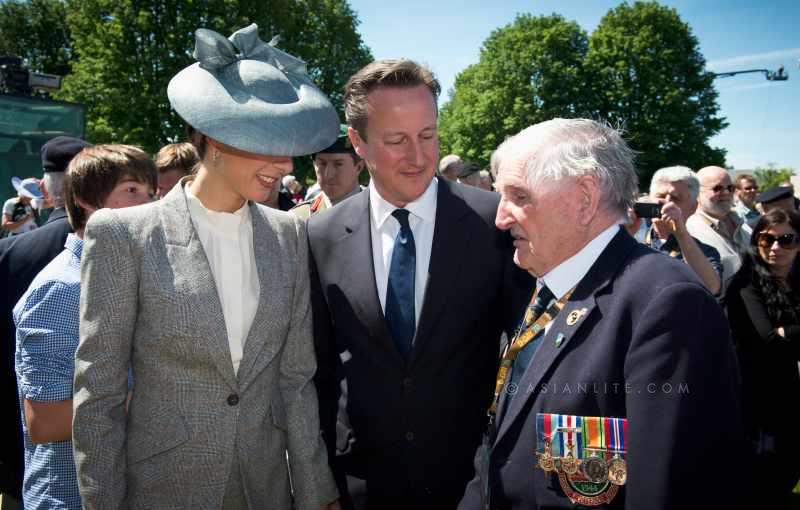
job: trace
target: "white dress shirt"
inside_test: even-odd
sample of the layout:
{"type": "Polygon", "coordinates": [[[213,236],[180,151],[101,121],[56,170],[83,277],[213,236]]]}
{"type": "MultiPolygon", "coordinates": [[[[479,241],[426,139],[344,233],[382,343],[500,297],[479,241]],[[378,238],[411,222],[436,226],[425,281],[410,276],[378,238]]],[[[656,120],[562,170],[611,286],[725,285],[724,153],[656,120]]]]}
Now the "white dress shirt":
{"type": "Polygon", "coordinates": [[[260,287],[254,254],[252,221],[248,203],[233,213],[211,211],[205,207],[199,199],[193,195],[187,184],[185,188],[190,215],[208,260],[216,286],[224,317],[227,333],[231,359],[236,374],[242,358],[244,345],[257,310],[260,287]]]}
{"type": "MultiPolygon", "coordinates": [[[[614,224],[599,234],[574,255],[561,263],[537,280],[537,286],[541,286],[542,282],[549,288],[554,295],[556,300],[560,299],[583,279],[608,245],[620,229],[620,225],[614,224]]],[[[546,331],[552,323],[551,321],[544,330],[546,331]]]]}
{"type": "MultiPolygon", "coordinates": [[[[432,247],[436,215],[438,180],[434,177],[425,192],[416,200],[406,205],[404,209],[409,211],[409,222],[414,238],[416,253],[415,288],[415,318],[418,325],[428,278],[428,271],[432,247]]],[[[395,238],[400,230],[400,223],[390,214],[397,208],[382,198],[372,182],[369,186],[371,240],[376,284],[382,309],[385,314],[385,307],[389,273],[395,238]]]]}

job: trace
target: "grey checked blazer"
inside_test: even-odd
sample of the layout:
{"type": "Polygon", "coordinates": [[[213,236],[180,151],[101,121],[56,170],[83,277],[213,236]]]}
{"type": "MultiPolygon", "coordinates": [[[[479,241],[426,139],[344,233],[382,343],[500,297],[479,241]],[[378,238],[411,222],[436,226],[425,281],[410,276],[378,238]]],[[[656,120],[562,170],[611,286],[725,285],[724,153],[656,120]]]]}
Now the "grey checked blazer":
{"type": "Polygon", "coordinates": [[[73,440],[80,491],[85,509],[148,508],[220,509],[228,477],[238,462],[248,507],[255,509],[287,509],[292,507],[284,450],[288,450],[295,493],[295,509],[317,509],[338,497],[320,435],[317,399],[312,380],[316,366],[311,330],[306,232],[303,223],[288,214],[250,203],[260,299],[237,376],[233,372],[223,314],[208,261],[190,218],[182,183],[157,203],[120,210],[100,210],[93,215],[86,229],[82,268],[80,343],[75,365],[73,440]],[[129,414],[125,416],[126,381],[131,366],[135,383],[129,414]]]}

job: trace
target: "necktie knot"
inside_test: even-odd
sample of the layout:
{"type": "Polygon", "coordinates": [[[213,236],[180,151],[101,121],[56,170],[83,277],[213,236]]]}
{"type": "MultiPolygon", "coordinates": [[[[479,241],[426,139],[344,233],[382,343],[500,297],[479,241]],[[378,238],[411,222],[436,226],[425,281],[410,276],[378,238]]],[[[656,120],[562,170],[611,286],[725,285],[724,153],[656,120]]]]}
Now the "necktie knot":
{"type": "Polygon", "coordinates": [[[406,243],[408,238],[411,231],[409,220],[409,211],[405,209],[395,209],[391,214],[395,217],[400,225],[400,236],[399,241],[404,244],[406,243]]]}
{"type": "Polygon", "coordinates": [[[545,285],[542,285],[537,294],[533,304],[533,313],[534,317],[539,317],[543,313],[544,313],[549,305],[555,297],[551,290],[545,285]]]}

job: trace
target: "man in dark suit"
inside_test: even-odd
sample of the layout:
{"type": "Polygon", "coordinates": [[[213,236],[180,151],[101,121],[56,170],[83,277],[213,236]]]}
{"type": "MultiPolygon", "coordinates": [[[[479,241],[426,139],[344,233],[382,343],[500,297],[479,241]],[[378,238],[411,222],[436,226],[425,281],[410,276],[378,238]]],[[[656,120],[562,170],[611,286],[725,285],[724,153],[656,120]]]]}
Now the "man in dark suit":
{"type": "Polygon", "coordinates": [[[71,232],[64,205],[63,177],[68,164],[76,154],[89,144],[79,139],[70,137],[55,137],[42,146],[41,152],[44,175],[43,184],[45,196],[53,203],[54,208],[45,225],[28,233],[0,240],[0,279],[3,283],[3,289],[0,293],[0,345],[2,349],[2,359],[0,363],[0,404],[5,416],[0,422],[0,435],[8,446],[0,449],[0,492],[19,498],[23,471],[22,444],[18,398],[14,368],[15,332],[12,316],[12,309],[37,274],[57,255],[63,250],[67,235],[71,232]]]}
{"type": "Polygon", "coordinates": [[[488,439],[475,458],[477,475],[468,487],[459,510],[573,508],[578,505],[633,509],[733,508],[738,495],[729,480],[746,480],[737,367],[724,314],[690,267],[637,243],[619,226],[638,189],[632,152],[614,129],[587,119],[556,119],[530,127],[502,144],[495,156],[501,202],[496,221],[499,228],[510,231],[514,239],[516,264],[538,277],[536,296],[526,329],[513,341],[503,363],[508,369],[488,439]]]}
{"type": "MultiPolygon", "coordinates": [[[[368,509],[412,508],[416,510],[455,508],[472,473],[471,456],[480,441],[492,392],[501,332],[512,330],[531,293],[533,279],[510,263],[510,237],[492,224],[500,196],[433,177],[438,159],[436,99],[440,88],[430,71],[408,60],[383,60],[368,65],[349,80],[345,95],[348,133],[357,154],[365,161],[371,176],[369,189],[308,220],[312,261],[312,302],[319,369],[317,379],[324,435],[332,451],[335,438],[334,427],[339,385],[335,378],[338,365],[342,362],[348,388],[347,410],[356,440],[351,458],[346,459],[348,472],[366,479],[368,509]]],[[[338,479],[343,480],[344,458],[332,463],[338,479]]]]}

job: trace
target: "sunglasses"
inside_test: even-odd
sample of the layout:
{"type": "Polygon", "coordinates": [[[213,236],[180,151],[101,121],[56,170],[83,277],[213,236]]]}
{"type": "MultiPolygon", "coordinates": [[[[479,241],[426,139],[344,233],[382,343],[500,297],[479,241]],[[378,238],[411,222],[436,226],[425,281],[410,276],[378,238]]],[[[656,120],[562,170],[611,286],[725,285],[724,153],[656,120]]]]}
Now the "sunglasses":
{"type": "Polygon", "coordinates": [[[779,246],[784,249],[795,248],[800,244],[800,241],[796,235],[792,234],[785,234],[777,236],[767,233],[760,233],[758,237],[758,245],[764,248],[769,248],[777,241],[779,246]]]}
{"type": "Polygon", "coordinates": [[[735,189],[735,186],[731,184],[726,186],[721,185],[717,185],[712,187],[704,186],[706,189],[710,189],[715,193],[719,193],[726,190],[730,193],[733,193],[735,189]]]}

